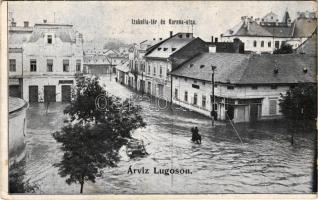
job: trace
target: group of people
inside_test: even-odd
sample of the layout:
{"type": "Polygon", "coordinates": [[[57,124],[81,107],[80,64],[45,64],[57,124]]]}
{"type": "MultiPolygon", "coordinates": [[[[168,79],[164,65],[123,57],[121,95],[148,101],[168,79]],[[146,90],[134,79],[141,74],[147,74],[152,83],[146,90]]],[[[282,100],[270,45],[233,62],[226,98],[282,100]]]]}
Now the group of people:
{"type": "Polygon", "coordinates": [[[197,127],[192,127],[191,130],[192,135],[192,139],[191,140],[195,143],[201,144],[201,134],[200,136],[199,131],[197,127]]]}

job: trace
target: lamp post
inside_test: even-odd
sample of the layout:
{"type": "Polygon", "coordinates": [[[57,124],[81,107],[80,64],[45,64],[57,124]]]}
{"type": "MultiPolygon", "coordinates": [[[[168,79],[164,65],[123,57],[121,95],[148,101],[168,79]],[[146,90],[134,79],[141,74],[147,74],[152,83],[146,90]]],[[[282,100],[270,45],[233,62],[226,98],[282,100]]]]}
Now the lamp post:
{"type": "Polygon", "coordinates": [[[212,71],[212,100],[211,98],[212,102],[212,109],[211,113],[212,121],[212,127],[214,127],[214,121],[215,111],[214,106],[215,102],[214,87],[214,75],[216,68],[216,66],[211,65],[212,71]]]}

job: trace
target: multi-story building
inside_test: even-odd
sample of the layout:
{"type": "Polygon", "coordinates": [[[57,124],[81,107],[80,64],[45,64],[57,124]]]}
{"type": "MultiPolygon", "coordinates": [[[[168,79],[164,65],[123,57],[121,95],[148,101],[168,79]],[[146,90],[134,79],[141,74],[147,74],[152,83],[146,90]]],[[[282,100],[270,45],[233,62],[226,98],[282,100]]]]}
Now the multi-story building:
{"type": "Polygon", "coordinates": [[[23,70],[22,72],[23,64],[23,42],[26,42],[32,34],[33,29],[34,28],[29,26],[29,22],[25,21],[23,26],[17,26],[17,21],[16,23],[13,18],[9,20],[8,29],[8,60],[9,82],[9,95],[15,97],[19,97],[21,98],[23,94],[22,86],[23,82],[23,70]]]}
{"type": "Polygon", "coordinates": [[[162,40],[158,43],[150,48],[145,55],[146,64],[142,79],[142,85],[145,84],[145,92],[153,96],[169,101],[171,101],[171,84],[169,72],[183,62],[193,56],[201,52],[207,51],[207,46],[205,42],[199,38],[195,38],[192,33],[178,33],[174,35],[170,31],[170,37],[164,40],[162,40]]]}
{"type": "Polygon", "coordinates": [[[74,30],[73,25],[61,24],[51,24],[44,20],[43,23],[35,24],[31,36],[23,45],[23,98],[30,102],[38,102],[71,101],[71,88],[74,84],[76,74],[81,74],[83,67],[83,39],[81,34],[74,30]]]}
{"type": "Polygon", "coordinates": [[[232,41],[237,38],[241,40],[245,45],[245,52],[268,53],[273,53],[275,49],[279,49],[282,45],[286,44],[290,44],[295,49],[300,45],[313,33],[317,26],[317,19],[314,13],[306,15],[298,12],[298,16],[293,22],[291,19],[288,11],[286,11],[282,20],[279,21],[278,17],[275,13],[271,12],[265,16],[261,19],[250,17],[245,16],[241,18],[241,22],[234,27],[228,30],[220,36],[222,41],[232,41]]]}
{"type": "Polygon", "coordinates": [[[316,83],[316,55],[297,54],[273,55],[240,54],[224,53],[203,53],[189,60],[171,72],[172,78],[173,103],[197,112],[207,116],[211,116],[212,106],[214,101],[214,109],[217,113],[217,119],[225,120],[230,119],[236,122],[242,122],[278,118],[282,116],[279,105],[279,101],[281,94],[285,94],[288,89],[300,83],[316,83]],[[214,84],[212,87],[212,66],[216,67],[214,74],[214,84]],[[214,88],[214,96],[212,96],[212,88],[214,88]]]}

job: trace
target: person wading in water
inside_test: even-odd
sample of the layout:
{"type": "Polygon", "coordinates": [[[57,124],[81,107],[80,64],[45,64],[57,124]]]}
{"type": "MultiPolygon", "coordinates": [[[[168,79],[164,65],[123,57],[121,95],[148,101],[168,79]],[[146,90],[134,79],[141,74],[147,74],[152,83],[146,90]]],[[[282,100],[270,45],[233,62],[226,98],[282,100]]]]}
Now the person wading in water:
{"type": "Polygon", "coordinates": [[[200,136],[199,131],[197,127],[192,127],[191,129],[192,135],[192,139],[191,140],[195,143],[201,144],[201,134],[200,136]]]}

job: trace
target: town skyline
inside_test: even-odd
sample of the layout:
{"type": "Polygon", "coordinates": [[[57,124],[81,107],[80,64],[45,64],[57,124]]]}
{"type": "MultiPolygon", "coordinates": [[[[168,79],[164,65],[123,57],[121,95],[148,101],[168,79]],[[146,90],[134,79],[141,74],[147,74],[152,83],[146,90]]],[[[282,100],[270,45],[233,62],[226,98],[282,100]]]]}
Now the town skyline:
{"type": "Polygon", "coordinates": [[[107,38],[115,38],[127,43],[133,43],[140,42],[146,39],[150,40],[154,38],[164,38],[168,37],[170,31],[176,32],[193,32],[195,36],[207,41],[211,40],[211,36],[218,37],[227,30],[239,23],[241,16],[253,16],[256,18],[261,18],[271,11],[277,14],[280,20],[287,8],[292,20],[295,19],[298,11],[312,11],[316,3],[311,1],[307,2],[243,2],[204,2],[196,3],[194,7],[192,2],[132,2],[93,2],[55,2],[48,2],[44,3],[40,2],[8,2],[8,13],[20,26],[25,21],[29,21],[31,26],[37,23],[42,23],[44,18],[50,23],[72,24],[76,30],[83,34],[85,41],[98,40],[103,40],[107,38]],[[197,24],[192,27],[191,25],[132,25],[132,19],[154,19],[158,20],[163,19],[167,20],[171,19],[178,20],[195,20],[197,24]],[[135,6],[137,9],[129,10],[130,6],[135,6]],[[85,15],[85,13],[94,13],[94,15],[85,15]],[[188,12],[181,12],[177,10],[185,10],[188,12]],[[76,15],[72,15],[68,13],[79,13],[76,15]],[[204,12],[204,16],[199,14],[204,12]],[[206,25],[211,23],[211,27],[206,25]]]}

